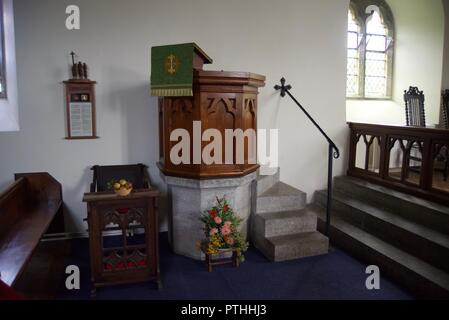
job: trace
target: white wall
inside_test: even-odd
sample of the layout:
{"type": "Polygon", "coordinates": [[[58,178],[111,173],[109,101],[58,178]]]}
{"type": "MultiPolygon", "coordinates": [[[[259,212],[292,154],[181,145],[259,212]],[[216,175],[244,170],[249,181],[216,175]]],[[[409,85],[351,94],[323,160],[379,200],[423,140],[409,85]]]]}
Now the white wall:
{"type": "Polygon", "coordinates": [[[395,125],[405,125],[405,107],[394,100],[346,100],[347,112],[347,121],[350,122],[369,123],[395,125]]]}
{"type": "Polygon", "coordinates": [[[13,4],[13,0],[3,0],[3,6],[4,24],[10,26],[5,31],[5,52],[6,64],[5,68],[7,79],[7,99],[0,99],[0,132],[10,131],[15,131],[19,130],[19,120],[18,103],[17,82],[16,61],[15,46],[14,27],[13,4]]]}
{"type": "Polygon", "coordinates": [[[425,96],[426,124],[431,125],[439,123],[440,98],[444,42],[444,13],[441,0],[387,0],[394,15],[396,32],[393,83],[393,101],[365,101],[347,100],[347,115],[348,121],[359,122],[393,124],[405,125],[405,115],[403,97],[404,90],[411,86],[417,86],[424,91],[425,96]]]}
{"type": "MultiPolygon", "coordinates": [[[[127,1],[115,0],[20,0],[15,3],[16,32],[21,132],[0,135],[0,187],[10,182],[14,172],[48,171],[63,184],[69,227],[73,232],[86,230],[82,220],[86,213],[81,199],[91,179],[89,167],[95,164],[117,164],[142,162],[150,165],[150,175],[158,187],[163,188],[156,165],[158,151],[157,100],[148,94],[150,68],[149,51],[151,46],[196,41],[216,62],[207,69],[248,71],[267,75],[267,84],[260,94],[259,128],[280,128],[280,165],[282,169],[282,179],[304,190],[311,196],[314,190],[324,187],[326,182],[327,145],[324,140],[289,99],[282,100],[272,88],[284,75],[294,87],[292,91],[310,112],[339,144],[344,156],[347,137],[345,118],[346,20],[349,0],[337,1],[284,0],[275,2],[267,0],[230,1],[208,0],[127,1]],[[63,89],[61,82],[69,77],[69,52],[73,50],[78,53],[81,59],[89,64],[92,78],[97,81],[97,111],[99,140],[65,141],[63,89]],[[79,4],[81,11],[81,31],[69,31],[65,29],[65,7],[70,4],[79,4]]],[[[345,156],[336,163],[336,174],[343,174],[346,161],[345,156]]]]}
{"type": "Polygon", "coordinates": [[[444,47],[443,67],[442,82],[442,88],[445,89],[449,89],[449,0],[442,0],[445,14],[446,18],[445,21],[444,42],[445,42],[444,47]]]}

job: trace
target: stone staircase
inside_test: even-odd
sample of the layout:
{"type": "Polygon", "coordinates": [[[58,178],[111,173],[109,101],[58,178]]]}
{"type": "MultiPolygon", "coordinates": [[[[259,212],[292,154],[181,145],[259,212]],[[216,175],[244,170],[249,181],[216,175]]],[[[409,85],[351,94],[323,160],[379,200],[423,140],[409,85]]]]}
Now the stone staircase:
{"type": "MultiPolygon", "coordinates": [[[[419,298],[449,298],[449,208],[358,179],[343,176],[334,179],[333,207],[330,233],[332,242],[365,262],[379,266],[381,272],[395,280],[419,298]]],[[[309,210],[318,216],[318,228],[323,232],[325,220],[325,209],[327,201],[327,190],[315,192],[314,204],[309,206],[309,210]]]]}
{"type": "Polygon", "coordinates": [[[306,207],[306,194],[298,189],[279,181],[279,169],[275,175],[265,176],[258,176],[257,187],[256,212],[253,217],[252,226],[252,240],[255,246],[269,259],[273,261],[283,261],[296,259],[309,256],[324,254],[328,252],[328,239],[317,231],[317,216],[306,207]]]}

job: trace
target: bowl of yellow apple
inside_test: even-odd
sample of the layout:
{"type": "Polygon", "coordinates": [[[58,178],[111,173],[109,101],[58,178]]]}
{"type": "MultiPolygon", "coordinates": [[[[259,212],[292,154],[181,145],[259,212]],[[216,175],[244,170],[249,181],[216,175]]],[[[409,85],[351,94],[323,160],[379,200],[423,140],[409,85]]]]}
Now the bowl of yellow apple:
{"type": "Polygon", "coordinates": [[[128,196],[131,192],[133,188],[133,187],[132,183],[124,179],[121,179],[113,184],[113,188],[116,194],[117,194],[120,196],[128,196]]]}

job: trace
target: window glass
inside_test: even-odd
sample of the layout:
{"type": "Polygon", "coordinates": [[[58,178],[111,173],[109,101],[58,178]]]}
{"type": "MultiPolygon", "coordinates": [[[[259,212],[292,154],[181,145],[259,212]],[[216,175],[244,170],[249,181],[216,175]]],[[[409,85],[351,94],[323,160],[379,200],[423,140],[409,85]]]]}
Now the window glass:
{"type": "Polygon", "coordinates": [[[359,53],[360,35],[360,27],[355,19],[352,11],[350,10],[348,14],[348,39],[347,66],[347,96],[357,96],[359,91],[359,71],[360,57],[359,53]]]}
{"type": "MultiPolygon", "coordinates": [[[[392,35],[393,33],[384,22],[379,7],[371,4],[367,7],[362,7],[364,12],[373,7],[377,10],[368,10],[365,17],[357,17],[356,13],[362,10],[354,10],[353,5],[362,5],[356,0],[351,0],[351,8],[348,12],[347,51],[347,88],[346,93],[347,97],[366,98],[389,98],[391,95],[391,80],[393,57],[392,35]],[[358,22],[363,21],[363,26],[358,22]]],[[[366,1],[362,2],[366,5],[366,1]]],[[[387,10],[386,6],[383,10],[387,10]]]]}

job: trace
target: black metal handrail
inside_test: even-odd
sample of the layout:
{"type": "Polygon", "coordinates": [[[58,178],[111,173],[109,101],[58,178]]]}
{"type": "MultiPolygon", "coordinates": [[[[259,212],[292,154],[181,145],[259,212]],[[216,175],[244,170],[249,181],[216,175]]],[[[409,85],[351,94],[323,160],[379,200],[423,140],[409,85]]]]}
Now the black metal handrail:
{"type": "Polygon", "coordinates": [[[333,160],[334,158],[337,159],[340,157],[340,153],[339,149],[333,141],[329,137],[313,118],[289,91],[293,87],[290,85],[285,85],[286,81],[285,78],[280,79],[281,85],[277,85],[273,88],[276,90],[281,90],[281,97],[285,97],[286,94],[292,99],[326,139],[329,145],[328,154],[328,181],[327,198],[326,217],[325,236],[329,237],[330,222],[332,205],[332,198],[333,160]]]}

